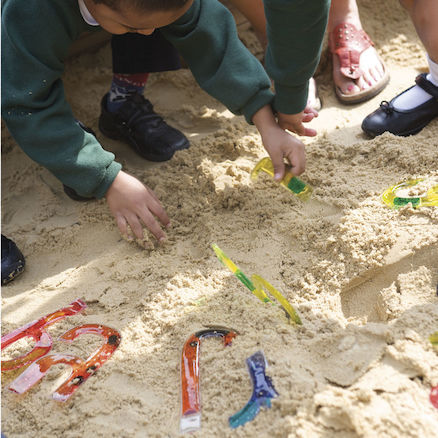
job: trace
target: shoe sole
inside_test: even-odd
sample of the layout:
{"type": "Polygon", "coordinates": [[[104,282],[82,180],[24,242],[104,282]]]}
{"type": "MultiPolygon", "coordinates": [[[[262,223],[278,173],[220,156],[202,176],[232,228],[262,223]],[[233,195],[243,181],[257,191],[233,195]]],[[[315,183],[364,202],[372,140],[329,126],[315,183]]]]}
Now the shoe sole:
{"type": "Polygon", "coordinates": [[[385,72],[385,76],[382,79],[380,83],[376,84],[376,86],[361,93],[354,95],[346,95],[342,93],[338,87],[335,87],[336,96],[341,103],[348,105],[352,105],[362,103],[371,99],[377,95],[388,85],[390,78],[388,72],[385,72]]]}
{"type": "Polygon", "coordinates": [[[381,135],[386,132],[388,132],[392,134],[397,136],[401,136],[405,137],[417,134],[418,133],[431,122],[427,122],[420,127],[415,129],[415,130],[408,131],[401,133],[392,133],[389,131],[385,131],[381,133],[373,133],[363,128],[362,129],[367,135],[373,138],[377,136],[381,135]]]}
{"type": "Polygon", "coordinates": [[[172,154],[165,157],[161,155],[149,154],[143,154],[139,152],[136,144],[128,138],[121,135],[116,131],[109,131],[104,128],[99,119],[99,129],[102,133],[102,134],[111,139],[121,141],[130,145],[135,151],[139,155],[148,161],[159,162],[169,161],[177,150],[185,149],[189,148],[190,144],[188,141],[184,143],[184,147],[175,148],[172,152],[172,154]]]}
{"type": "Polygon", "coordinates": [[[7,278],[3,278],[1,282],[2,285],[5,285],[9,283],[15,279],[17,277],[24,272],[25,264],[20,264],[11,272],[9,273],[7,278]]]}

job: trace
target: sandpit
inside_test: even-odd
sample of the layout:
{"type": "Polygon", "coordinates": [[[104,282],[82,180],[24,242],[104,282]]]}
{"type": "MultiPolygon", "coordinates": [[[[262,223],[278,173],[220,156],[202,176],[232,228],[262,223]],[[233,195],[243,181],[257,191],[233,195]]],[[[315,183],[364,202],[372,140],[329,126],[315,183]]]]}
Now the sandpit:
{"type": "MultiPolygon", "coordinates": [[[[228,349],[216,340],[206,340],[201,347],[202,428],[194,437],[407,437],[438,437],[438,412],[429,401],[430,386],[438,385],[438,357],[427,337],[438,329],[438,208],[390,210],[379,197],[387,187],[413,177],[438,178],[438,119],[413,138],[401,138],[386,134],[370,141],[360,130],[361,120],[381,103],[411,85],[417,73],[427,67],[424,50],[407,15],[395,0],[384,2],[365,0],[359,2],[362,20],[391,73],[390,85],[378,96],[364,104],[348,107],[339,104],[334,95],[327,52],[316,77],[324,107],[312,125],[320,132],[316,138],[305,138],[308,165],[302,178],[314,188],[313,197],[305,204],[264,176],[254,183],[248,177],[255,163],[266,154],[255,130],[200,90],[188,70],[151,75],[146,94],[166,120],[183,131],[191,140],[191,148],[177,153],[171,161],[158,164],[145,161],[121,143],[105,139],[98,131],[99,102],[111,82],[110,47],[69,60],[65,75],[66,92],[76,117],[95,129],[102,144],[116,154],[123,167],[153,189],[166,208],[173,225],[164,246],[144,249],[121,238],[105,202],[76,203],[65,196],[60,182],[22,153],[5,128],[2,132],[2,233],[14,239],[28,260],[25,274],[2,290],[2,334],[82,298],[89,305],[85,312],[56,323],[48,330],[54,338],[75,326],[93,322],[119,329],[123,340],[111,359],[64,404],[53,401],[49,395],[65,378],[68,368],[56,365],[42,382],[21,397],[6,389],[21,370],[2,373],[2,432],[8,437],[179,437],[180,391],[179,367],[182,345],[191,334],[209,325],[227,326],[240,332],[228,349]],[[253,391],[244,359],[261,349],[269,362],[268,372],[279,394],[270,410],[263,410],[251,423],[232,431],[227,418],[243,407],[253,391]],[[290,325],[278,307],[262,304],[236,278],[219,263],[210,245],[216,242],[245,273],[262,275],[291,301],[303,321],[303,326],[290,325]]],[[[56,341],[52,352],[69,352],[85,358],[100,345],[100,339],[87,334],[67,347],[56,341]]],[[[252,32],[244,29],[242,39],[258,57],[262,53],[252,32]]],[[[29,349],[25,341],[6,349],[6,357],[18,356],[29,349]]]]}

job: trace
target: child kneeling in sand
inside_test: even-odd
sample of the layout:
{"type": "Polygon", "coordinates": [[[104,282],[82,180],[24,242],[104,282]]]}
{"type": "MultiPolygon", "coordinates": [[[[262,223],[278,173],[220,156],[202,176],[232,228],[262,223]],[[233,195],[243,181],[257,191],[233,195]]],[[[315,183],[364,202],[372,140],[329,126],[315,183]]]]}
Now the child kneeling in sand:
{"type": "MultiPolygon", "coordinates": [[[[87,132],[77,123],[65,98],[61,77],[69,47],[82,32],[96,29],[84,20],[84,5],[88,18],[93,17],[104,29],[114,34],[133,32],[149,36],[157,27],[177,49],[187,62],[200,86],[235,113],[244,115],[248,122],[255,124],[261,135],[263,143],[276,166],[278,179],[284,172],[283,158],[289,159],[295,174],[304,172],[305,162],[304,145],[278,125],[271,108],[274,96],[270,90],[270,81],[262,66],[244,47],[238,39],[233,17],[217,0],[83,0],[80,8],[77,0],[2,0],[2,115],[11,133],[19,145],[30,157],[53,173],[67,187],[79,196],[91,198],[105,198],[122,234],[126,236],[129,225],[136,237],[143,240],[143,223],[160,242],[166,238],[160,224],[167,227],[170,223],[168,216],[154,193],[136,178],[124,172],[112,153],[105,151],[93,135],[87,132]]],[[[300,122],[302,115],[291,115],[293,122],[300,122]]]]}

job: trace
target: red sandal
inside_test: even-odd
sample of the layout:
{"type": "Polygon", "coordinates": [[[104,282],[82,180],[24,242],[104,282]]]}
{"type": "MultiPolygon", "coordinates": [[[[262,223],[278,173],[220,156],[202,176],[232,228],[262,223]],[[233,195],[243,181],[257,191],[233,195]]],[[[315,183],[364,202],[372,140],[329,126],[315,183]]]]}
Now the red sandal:
{"type": "MultiPolygon", "coordinates": [[[[360,57],[363,52],[374,44],[366,32],[361,29],[359,30],[353,25],[349,23],[341,23],[335,27],[330,34],[329,43],[329,47],[332,54],[336,54],[339,58],[340,62],[340,71],[346,77],[353,79],[358,79],[364,74],[360,67],[360,57]]],[[[371,87],[354,94],[343,94],[339,87],[335,86],[335,91],[338,98],[341,102],[348,104],[353,104],[365,101],[370,99],[382,91],[389,81],[389,74],[383,62],[379,57],[384,70],[384,76],[375,84],[371,87]]]]}

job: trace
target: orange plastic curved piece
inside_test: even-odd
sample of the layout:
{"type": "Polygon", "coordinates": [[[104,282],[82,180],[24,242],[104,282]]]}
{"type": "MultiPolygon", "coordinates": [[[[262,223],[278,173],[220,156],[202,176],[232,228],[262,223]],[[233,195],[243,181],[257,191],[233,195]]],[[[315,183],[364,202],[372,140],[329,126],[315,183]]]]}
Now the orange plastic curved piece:
{"type": "Polygon", "coordinates": [[[237,331],[221,327],[212,327],[207,329],[199,331],[189,337],[186,342],[182,351],[181,366],[182,404],[182,409],[180,427],[182,433],[194,431],[200,429],[201,409],[200,405],[199,364],[199,359],[200,343],[201,339],[209,337],[223,337],[225,346],[231,345],[232,341],[237,335],[237,331]]]}
{"type": "Polygon", "coordinates": [[[52,337],[43,329],[46,327],[68,316],[74,315],[80,312],[88,306],[80,299],[77,299],[68,306],[29,323],[5,335],[1,339],[1,350],[21,339],[27,337],[31,337],[36,342],[33,349],[28,353],[17,358],[1,362],[1,371],[7,371],[23,367],[33,362],[48,353],[52,347],[52,337]]]}
{"type": "Polygon", "coordinates": [[[79,386],[83,383],[103,365],[112,355],[119,345],[121,338],[120,333],[116,330],[106,326],[95,324],[85,324],[74,328],[63,334],[59,339],[67,342],[71,342],[79,336],[83,334],[94,334],[99,335],[105,338],[106,342],[84,362],[81,358],[67,354],[56,354],[44,356],[33,363],[19,376],[11,383],[9,389],[17,393],[21,394],[25,392],[41,380],[53,364],[54,365],[62,363],[71,366],[72,370],[71,374],[63,384],[59,386],[52,396],[55,400],[64,402],[74,393],[79,386]]]}

